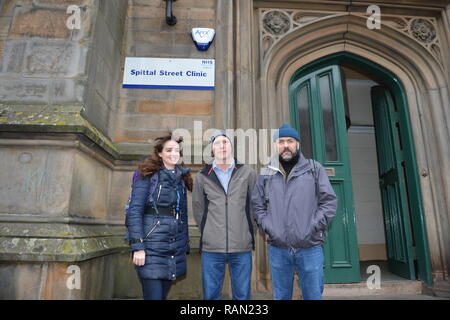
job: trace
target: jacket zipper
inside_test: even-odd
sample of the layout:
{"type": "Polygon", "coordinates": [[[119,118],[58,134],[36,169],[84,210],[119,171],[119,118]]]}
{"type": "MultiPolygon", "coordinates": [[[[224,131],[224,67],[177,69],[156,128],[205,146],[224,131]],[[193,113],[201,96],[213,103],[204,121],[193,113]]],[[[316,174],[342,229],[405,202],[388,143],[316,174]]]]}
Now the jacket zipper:
{"type": "MultiPolygon", "coordinates": [[[[289,174],[286,176],[284,176],[285,172],[283,168],[283,170],[284,174],[282,174],[284,179],[283,190],[283,194],[287,194],[288,183],[289,183],[291,175],[293,174],[294,170],[297,166],[296,164],[291,170],[289,174]]],[[[289,237],[289,233],[286,229],[287,242],[289,243],[290,241],[289,237]]],[[[286,207],[284,210],[287,212],[286,207]]]]}
{"type": "MultiPolygon", "coordinates": [[[[287,186],[289,177],[292,172],[292,168],[291,171],[289,174],[290,175],[285,175],[286,173],[283,168],[283,175],[282,173],[283,179],[283,195],[286,195],[287,193],[287,186]]],[[[286,239],[289,246],[289,231],[288,233],[289,228],[286,226],[286,222],[284,226],[285,227],[286,233],[286,239]]],[[[286,209],[287,208],[283,208],[283,211],[285,211],[287,215],[289,214],[286,209]]],[[[289,220],[289,216],[288,219],[286,220],[289,220]]],[[[286,203],[283,204],[286,205],[286,203]]]]}
{"type": "Polygon", "coordinates": [[[159,187],[159,189],[157,198],[157,202],[159,202],[160,195],[162,186],[161,184],[159,187]]]}
{"type": "MultiPolygon", "coordinates": [[[[222,187],[223,190],[225,194],[225,206],[226,212],[225,210],[226,216],[225,215],[226,220],[226,253],[228,253],[229,249],[229,241],[228,222],[228,195],[224,188],[222,187]]],[[[236,170],[233,169],[228,185],[227,191],[229,191],[232,179],[234,175],[236,170]]]]}
{"type": "Polygon", "coordinates": [[[226,217],[226,252],[227,254],[229,249],[228,242],[228,195],[226,195],[225,198],[226,217]]]}
{"type": "MultiPolygon", "coordinates": [[[[226,228],[226,252],[227,254],[229,249],[228,238],[229,238],[228,235],[228,197],[227,193],[219,181],[219,187],[223,190],[225,197],[225,206],[226,212],[225,210],[226,228]]],[[[229,181],[228,184],[228,190],[229,190],[231,182],[236,170],[233,170],[229,181]]]]}
{"type": "Polygon", "coordinates": [[[146,239],[155,229],[160,223],[159,219],[157,222],[147,234],[144,239],[146,239]]]}

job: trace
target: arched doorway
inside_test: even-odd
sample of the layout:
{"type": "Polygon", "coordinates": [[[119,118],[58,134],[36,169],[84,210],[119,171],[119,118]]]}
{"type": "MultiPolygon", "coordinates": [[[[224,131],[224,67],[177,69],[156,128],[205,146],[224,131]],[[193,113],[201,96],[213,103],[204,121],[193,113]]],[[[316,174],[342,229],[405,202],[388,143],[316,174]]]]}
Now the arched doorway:
{"type": "MultiPolygon", "coordinates": [[[[417,167],[406,98],[403,86],[394,75],[382,67],[354,54],[340,52],[319,59],[299,69],[292,77],[289,87],[289,95],[291,122],[300,131],[302,138],[302,149],[306,157],[311,157],[321,162],[326,168],[339,200],[338,212],[329,232],[325,248],[326,260],[325,271],[327,283],[360,282],[360,252],[367,256],[374,256],[373,253],[361,252],[358,239],[362,238],[363,234],[357,234],[357,212],[360,219],[359,229],[380,230],[380,225],[368,229],[366,224],[376,221],[373,217],[362,219],[364,215],[360,212],[367,209],[363,201],[356,206],[354,198],[361,195],[360,191],[373,181],[357,181],[363,186],[356,189],[352,182],[352,167],[349,153],[349,129],[352,130],[352,114],[349,109],[347,88],[343,68],[360,74],[373,82],[371,100],[362,103],[372,104],[372,108],[365,108],[366,112],[372,110],[375,133],[377,162],[380,191],[378,208],[372,208],[375,212],[380,209],[379,215],[384,226],[381,230],[385,236],[385,258],[390,272],[403,278],[410,279],[419,278],[427,283],[431,283],[431,272],[420,190],[417,174],[417,167]]],[[[377,197],[366,190],[366,195],[376,201],[377,197]]],[[[381,238],[378,234],[367,239],[381,238]]]]}
{"type": "MultiPolygon", "coordinates": [[[[420,185],[424,231],[428,241],[429,258],[422,260],[430,265],[432,276],[424,280],[429,284],[446,279],[448,272],[448,224],[446,219],[450,205],[450,181],[444,173],[450,172],[448,136],[448,116],[446,112],[448,104],[448,85],[441,60],[418,40],[387,23],[382,22],[382,30],[367,30],[366,19],[356,13],[346,13],[339,15],[330,15],[317,18],[295,29],[290,29],[273,42],[265,42],[265,33],[260,33],[260,51],[253,54],[253,65],[255,73],[255,107],[260,111],[255,118],[255,125],[259,128],[277,128],[282,123],[290,120],[289,86],[294,74],[306,66],[334,54],[348,53],[362,59],[360,70],[372,66],[378,66],[391,76],[393,87],[398,81],[403,88],[404,109],[410,120],[410,131],[413,137],[417,167],[415,174],[420,185]]],[[[270,279],[264,237],[258,237],[256,249],[256,284],[262,291],[270,287],[270,279]]],[[[264,12],[260,10],[260,23],[264,12]]],[[[354,64],[359,62],[354,59],[354,64]]]]}

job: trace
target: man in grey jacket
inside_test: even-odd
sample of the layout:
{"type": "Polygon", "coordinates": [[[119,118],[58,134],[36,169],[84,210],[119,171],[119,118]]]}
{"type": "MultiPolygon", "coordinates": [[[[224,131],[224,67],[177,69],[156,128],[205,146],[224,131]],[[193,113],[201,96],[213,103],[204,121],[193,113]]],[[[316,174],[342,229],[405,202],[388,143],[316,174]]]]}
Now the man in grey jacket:
{"type": "Polygon", "coordinates": [[[252,194],[252,202],[255,219],[263,231],[268,234],[269,250],[269,260],[274,300],[292,300],[294,272],[298,272],[300,285],[304,299],[321,299],[323,291],[323,271],[324,257],[322,245],[324,241],[324,233],[335,215],[337,207],[337,199],[324,168],[317,162],[313,160],[306,160],[300,150],[300,137],[297,131],[285,123],[277,131],[274,136],[274,143],[278,154],[264,170],[259,177],[252,194]]]}
{"type": "Polygon", "coordinates": [[[204,300],[216,300],[221,299],[221,294],[226,265],[229,264],[231,279],[233,300],[249,300],[252,265],[252,249],[254,249],[254,232],[257,227],[250,210],[251,193],[256,181],[256,174],[252,167],[238,163],[233,157],[231,139],[224,130],[217,130],[211,138],[211,148],[214,158],[213,163],[205,166],[197,175],[194,184],[192,198],[194,218],[201,231],[200,245],[202,268],[202,280],[204,300]]]}

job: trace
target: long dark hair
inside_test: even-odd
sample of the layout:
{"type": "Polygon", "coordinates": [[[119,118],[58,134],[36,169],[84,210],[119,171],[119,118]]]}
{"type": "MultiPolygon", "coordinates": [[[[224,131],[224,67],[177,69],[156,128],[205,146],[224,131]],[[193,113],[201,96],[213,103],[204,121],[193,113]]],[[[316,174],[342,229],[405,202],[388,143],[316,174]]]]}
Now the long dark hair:
{"type": "MultiPolygon", "coordinates": [[[[166,135],[155,139],[154,153],[148,157],[142,162],[138,164],[138,168],[140,172],[140,176],[143,177],[151,176],[159,171],[163,165],[163,161],[159,155],[163,150],[165,143],[172,140],[176,142],[181,145],[183,138],[179,137],[176,139],[173,137],[171,132],[166,135]]],[[[192,191],[193,184],[193,180],[190,172],[183,176],[184,181],[186,186],[189,191],[192,191]]],[[[182,157],[182,149],[180,149],[180,157],[182,157]]],[[[183,161],[180,166],[185,167],[183,161]]]]}

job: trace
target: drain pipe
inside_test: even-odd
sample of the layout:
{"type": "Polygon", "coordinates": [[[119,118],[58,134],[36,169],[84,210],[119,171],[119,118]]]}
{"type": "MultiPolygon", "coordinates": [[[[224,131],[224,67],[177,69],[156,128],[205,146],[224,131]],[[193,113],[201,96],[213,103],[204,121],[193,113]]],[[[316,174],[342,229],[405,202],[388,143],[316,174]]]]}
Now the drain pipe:
{"type": "Polygon", "coordinates": [[[171,26],[175,25],[177,23],[177,19],[176,18],[173,14],[173,2],[177,0],[165,0],[166,2],[166,23],[171,26]]]}

